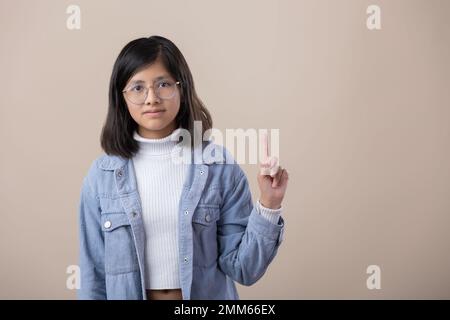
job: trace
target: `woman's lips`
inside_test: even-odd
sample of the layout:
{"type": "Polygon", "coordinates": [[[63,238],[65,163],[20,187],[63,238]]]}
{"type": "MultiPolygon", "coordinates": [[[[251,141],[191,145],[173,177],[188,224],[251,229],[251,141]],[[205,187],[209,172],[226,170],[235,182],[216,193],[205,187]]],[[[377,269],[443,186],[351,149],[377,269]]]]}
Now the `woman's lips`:
{"type": "Polygon", "coordinates": [[[165,111],[163,110],[159,111],[153,112],[146,112],[142,115],[145,117],[156,118],[161,116],[165,111]]]}

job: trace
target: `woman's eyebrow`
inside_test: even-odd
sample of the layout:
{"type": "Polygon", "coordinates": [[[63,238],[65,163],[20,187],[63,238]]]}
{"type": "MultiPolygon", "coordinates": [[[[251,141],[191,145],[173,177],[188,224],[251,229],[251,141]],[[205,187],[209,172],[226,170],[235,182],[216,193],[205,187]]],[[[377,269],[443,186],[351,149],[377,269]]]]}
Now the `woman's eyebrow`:
{"type": "MultiPolygon", "coordinates": [[[[153,79],[153,82],[156,81],[163,79],[171,78],[167,75],[162,75],[160,76],[159,76],[153,79]]],[[[130,84],[145,83],[145,81],[143,80],[137,79],[139,80],[136,80],[130,81],[130,84]]]]}

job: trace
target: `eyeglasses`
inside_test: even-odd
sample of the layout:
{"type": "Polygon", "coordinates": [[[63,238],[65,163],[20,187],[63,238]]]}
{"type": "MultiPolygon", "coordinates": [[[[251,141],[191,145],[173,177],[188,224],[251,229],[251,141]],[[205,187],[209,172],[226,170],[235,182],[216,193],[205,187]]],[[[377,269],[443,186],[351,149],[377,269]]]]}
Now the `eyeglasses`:
{"type": "Polygon", "coordinates": [[[162,80],[155,82],[152,86],[148,87],[143,86],[142,83],[137,83],[122,91],[127,99],[134,104],[140,105],[144,104],[147,98],[150,87],[154,89],[155,94],[158,98],[167,100],[172,98],[175,96],[176,90],[175,90],[177,85],[180,85],[180,81],[175,82],[171,80],[162,80]]]}

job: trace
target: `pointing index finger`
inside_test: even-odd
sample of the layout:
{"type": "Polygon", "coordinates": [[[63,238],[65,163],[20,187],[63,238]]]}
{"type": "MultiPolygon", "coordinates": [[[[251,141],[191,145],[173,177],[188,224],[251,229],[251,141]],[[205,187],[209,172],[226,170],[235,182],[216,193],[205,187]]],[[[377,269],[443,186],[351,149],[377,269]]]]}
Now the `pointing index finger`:
{"type": "Polygon", "coordinates": [[[268,133],[266,132],[264,132],[263,137],[263,142],[262,140],[263,146],[263,151],[265,159],[266,162],[269,156],[269,153],[268,148],[269,150],[268,133]]]}

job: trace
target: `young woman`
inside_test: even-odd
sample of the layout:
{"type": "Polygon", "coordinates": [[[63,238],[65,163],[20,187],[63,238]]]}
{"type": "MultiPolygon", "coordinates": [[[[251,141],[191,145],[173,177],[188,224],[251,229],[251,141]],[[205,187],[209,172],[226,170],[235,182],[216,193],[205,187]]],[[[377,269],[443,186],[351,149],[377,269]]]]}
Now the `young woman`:
{"type": "MultiPolygon", "coordinates": [[[[83,182],[79,210],[80,257],[81,283],[78,293],[79,299],[239,299],[234,280],[246,286],[255,283],[264,273],[276,254],[282,239],[284,222],[281,216],[281,203],[287,187],[288,173],[269,157],[262,165],[258,180],[260,195],[254,206],[245,174],[235,161],[224,163],[213,158],[208,161],[173,161],[173,150],[180,150],[178,140],[183,129],[194,136],[194,120],[202,123],[202,134],[213,126],[210,114],[196,94],[191,73],[182,53],[170,40],[159,36],[133,40],[121,50],[113,68],[109,90],[109,108],[101,136],[101,146],[106,153],[93,162],[83,182]]],[[[207,140],[200,144],[201,150],[210,145],[230,156],[228,151],[207,140]]],[[[189,145],[192,157],[199,147],[189,145]]]]}

